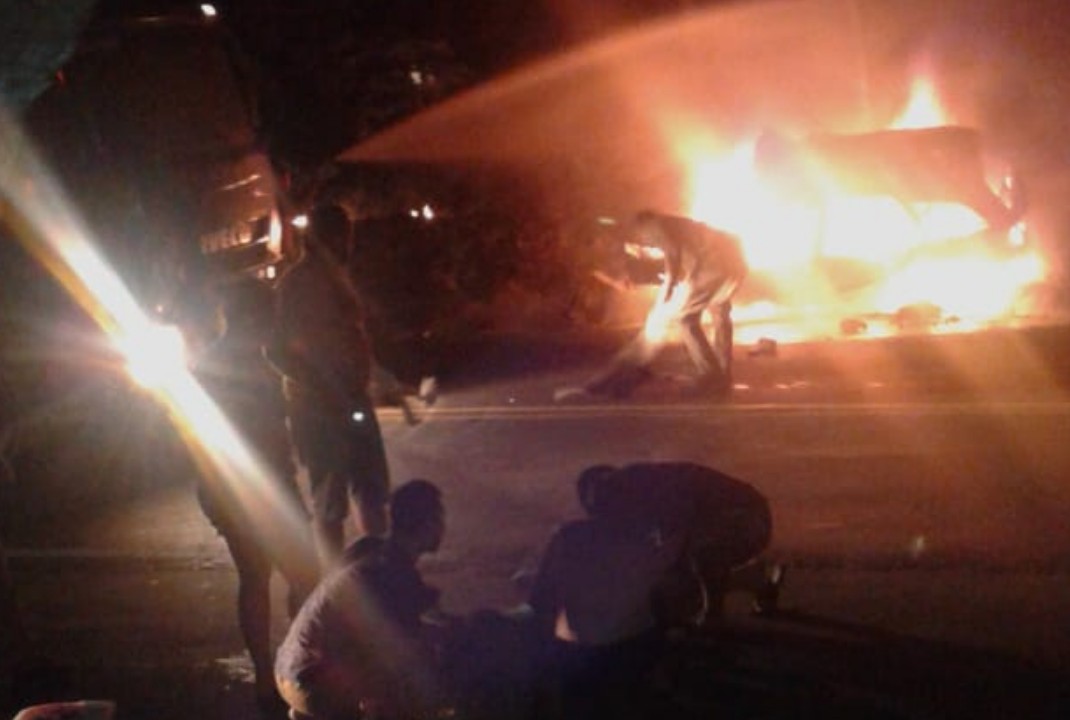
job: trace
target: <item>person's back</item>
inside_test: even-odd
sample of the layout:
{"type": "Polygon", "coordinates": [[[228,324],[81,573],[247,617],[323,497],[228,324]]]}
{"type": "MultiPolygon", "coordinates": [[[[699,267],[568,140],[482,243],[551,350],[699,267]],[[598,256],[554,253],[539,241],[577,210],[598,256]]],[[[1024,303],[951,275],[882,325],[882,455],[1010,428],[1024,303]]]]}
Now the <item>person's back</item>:
{"type": "Polygon", "coordinates": [[[287,395],[293,400],[311,405],[344,403],[349,398],[362,396],[367,392],[371,371],[371,348],[364,326],[364,311],[359,299],[345,284],[341,268],[333,266],[323,251],[309,250],[305,258],[280,278],[277,294],[278,319],[277,347],[273,349],[273,360],[285,371],[287,395]]]}
{"type": "Polygon", "coordinates": [[[552,537],[544,553],[528,598],[539,633],[548,647],[549,662],[560,685],[561,711],[565,717],[629,717],[647,698],[644,680],[660,658],[666,625],[660,613],[659,595],[668,580],[676,575],[684,555],[684,534],[668,535],[640,514],[609,513],[603,490],[610,487],[614,468],[594,465],[577,478],[577,491],[589,517],[561,525],[552,537]]]}
{"type": "Polygon", "coordinates": [[[765,590],[765,568],[755,562],[771,543],[773,526],[769,500],[752,485],[713,468],[691,462],[644,462],[624,466],[613,477],[614,488],[608,513],[625,517],[644,517],[669,533],[683,532],[687,534],[689,552],[693,555],[699,573],[707,584],[712,611],[716,613],[730,583],[729,576],[748,565],[754,565],[754,573],[739,575],[743,586],[755,591],[765,590]]]}
{"type": "Polygon", "coordinates": [[[590,646],[602,646],[631,639],[654,629],[657,623],[651,601],[651,593],[682,551],[681,538],[660,537],[648,526],[598,517],[574,521],[561,526],[550,541],[532,589],[529,602],[542,623],[552,626],[555,639],[590,646]]]}
{"type": "Polygon", "coordinates": [[[285,404],[278,375],[271,368],[264,355],[264,347],[270,336],[273,319],[272,311],[274,299],[270,288],[254,280],[247,280],[223,291],[224,318],[222,335],[214,342],[207,346],[197,364],[196,374],[227,417],[263,452],[276,448],[289,457],[285,404]]]}

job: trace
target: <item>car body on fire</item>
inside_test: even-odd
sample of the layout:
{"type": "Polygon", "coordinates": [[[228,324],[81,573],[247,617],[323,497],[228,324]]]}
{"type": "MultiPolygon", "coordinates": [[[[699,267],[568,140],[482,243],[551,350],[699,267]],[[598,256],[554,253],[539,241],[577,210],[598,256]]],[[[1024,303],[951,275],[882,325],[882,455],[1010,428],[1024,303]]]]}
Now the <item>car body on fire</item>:
{"type": "Polygon", "coordinates": [[[789,194],[819,203],[830,185],[837,191],[860,195],[884,195],[904,204],[943,202],[962,204],[977,213],[992,230],[1005,232],[1021,219],[1025,211],[1025,198],[1020,181],[1012,172],[1002,172],[997,179],[1000,194],[996,194],[986,179],[985,158],[980,132],[973,128],[958,126],[940,126],[931,128],[887,130],[856,134],[815,133],[798,139],[791,139],[774,132],[765,132],[756,143],[755,163],[758,174],[770,184],[789,194]]]}

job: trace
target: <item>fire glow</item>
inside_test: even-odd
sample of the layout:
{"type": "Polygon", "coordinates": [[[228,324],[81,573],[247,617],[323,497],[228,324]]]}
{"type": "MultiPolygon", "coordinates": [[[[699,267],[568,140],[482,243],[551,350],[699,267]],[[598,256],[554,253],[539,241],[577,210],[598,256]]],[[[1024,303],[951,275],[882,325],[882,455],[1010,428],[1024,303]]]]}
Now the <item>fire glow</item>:
{"type": "MultiPolygon", "coordinates": [[[[832,172],[820,170],[820,202],[793,199],[769,185],[756,168],[754,140],[725,148],[696,126],[676,125],[673,135],[677,155],[687,166],[689,188],[686,215],[740,236],[752,275],[766,279],[774,291],[774,299],[736,304],[737,337],[746,342],[762,336],[788,342],[826,335],[843,320],[854,317],[891,318],[902,309],[918,305],[937,308],[940,319],[925,329],[938,332],[970,330],[1008,318],[1014,312],[1022,289],[1044,277],[1046,264],[1034,249],[1022,246],[1023,225],[1019,223],[994,241],[980,239],[988,224],[975,210],[956,202],[908,202],[886,194],[865,193],[837,183],[832,172]],[[865,281],[853,280],[848,274],[865,269],[865,281]]],[[[916,80],[905,108],[886,129],[931,129],[952,123],[930,79],[916,80]]],[[[874,322],[866,334],[887,334],[874,322]]]]}

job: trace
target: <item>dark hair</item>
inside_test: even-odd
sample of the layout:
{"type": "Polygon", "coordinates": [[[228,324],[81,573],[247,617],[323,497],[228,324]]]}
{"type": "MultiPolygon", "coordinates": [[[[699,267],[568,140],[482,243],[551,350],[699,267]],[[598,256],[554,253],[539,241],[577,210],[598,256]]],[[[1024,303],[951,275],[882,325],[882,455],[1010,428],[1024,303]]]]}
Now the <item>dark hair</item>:
{"type": "Polygon", "coordinates": [[[413,479],[398,487],[391,496],[390,509],[392,529],[396,531],[409,532],[424,526],[442,512],[443,507],[441,490],[431,482],[423,479],[413,479]]]}
{"type": "Polygon", "coordinates": [[[581,505],[590,516],[600,515],[606,508],[608,503],[608,484],[610,479],[617,471],[617,467],[607,464],[597,464],[584,469],[577,478],[576,483],[578,497],[581,505]]]}

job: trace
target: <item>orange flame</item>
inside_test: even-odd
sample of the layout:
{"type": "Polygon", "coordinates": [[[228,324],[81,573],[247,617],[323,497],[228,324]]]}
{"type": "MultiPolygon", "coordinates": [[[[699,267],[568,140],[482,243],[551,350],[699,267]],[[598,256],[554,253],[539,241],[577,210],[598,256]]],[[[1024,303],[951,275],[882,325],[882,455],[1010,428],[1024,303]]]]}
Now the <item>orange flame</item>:
{"type": "Polygon", "coordinates": [[[889,125],[889,129],[919,129],[949,124],[953,121],[940,100],[935,84],[931,78],[926,76],[919,76],[913,81],[911,95],[907,105],[895,120],[889,125]]]}
{"type": "MultiPolygon", "coordinates": [[[[702,127],[677,124],[672,134],[678,156],[689,170],[690,198],[686,212],[693,218],[739,235],[752,273],[769,277],[779,297],[790,298],[790,305],[767,301],[736,307],[735,316],[741,326],[736,336],[745,342],[760,335],[788,341],[838,332],[840,320],[855,316],[891,315],[906,307],[923,304],[938,307],[942,317],[955,319],[929,328],[935,331],[964,330],[1008,316],[1022,288],[1045,277],[1045,262],[1033,249],[1019,247],[1021,226],[1009,233],[1002,253],[969,236],[985,230],[985,222],[972,210],[956,202],[906,203],[889,196],[859,196],[828,182],[829,189],[820,204],[789,201],[762,183],[753,163],[754,143],[746,142],[724,149],[702,127]],[[861,289],[845,292],[842,271],[817,272],[818,263],[838,260],[851,267],[867,266],[877,278],[861,289]]],[[[949,124],[950,119],[930,78],[920,77],[913,83],[910,100],[888,129],[915,129],[949,124]]]]}

